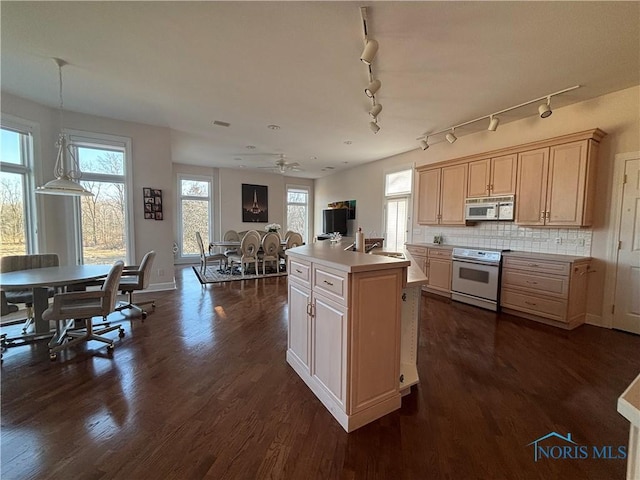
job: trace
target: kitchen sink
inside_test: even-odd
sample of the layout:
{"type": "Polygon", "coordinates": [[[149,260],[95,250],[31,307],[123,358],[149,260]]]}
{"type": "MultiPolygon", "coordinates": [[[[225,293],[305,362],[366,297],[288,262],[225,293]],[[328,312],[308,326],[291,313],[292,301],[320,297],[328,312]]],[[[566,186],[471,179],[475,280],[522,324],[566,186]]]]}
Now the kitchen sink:
{"type": "Polygon", "coordinates": [[[401,252],[394,252],[378,250],[378,251],[374,250],[370,252],[369,253],[369,254],[376,255],[380,255],[389,257],[394,258],[402,259],[406,259],[405,253],[401,252]]]}

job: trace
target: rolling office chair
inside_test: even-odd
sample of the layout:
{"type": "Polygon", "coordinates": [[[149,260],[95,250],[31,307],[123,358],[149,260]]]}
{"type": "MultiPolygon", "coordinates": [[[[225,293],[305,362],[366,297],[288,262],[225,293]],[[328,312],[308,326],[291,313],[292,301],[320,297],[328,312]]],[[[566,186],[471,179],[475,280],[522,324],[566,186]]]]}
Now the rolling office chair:
{"type": "Polygon", "coordinates": [[[114,348],[114,341],[101,335],[105,333],[118,329],[120,339],[126,334],[120,325],[111,325],[105,323],[102,328],[94,330],[93,317],[101,317],[107,322],[107,316],[115,310],[119,282],[124,266],[123,261],[116,261],[110,270],[100,290],[84,291],[77,291],[55,294],[53,298],[53,304],[43,312],[42,317],[44,321],[56,321],[56,333],[49,343],[49,354],[51,360],[55,360],[58,352],[82,342],[97,340],[108,344],[108,352],[112,352],[114,348]],[[85,324],[83,328],[77,328],[75,321],[79,319],[85,319],[85,324]]]}
{"type": "MultiPolygon", "coordinates": [[[[32,255],[21,255],[5,256],[0,259],[0,273],[6,273],[14,271],[59,266],[59,259],[57,254],[34,254],[32,255]]],[[[22,332],[26,334],[30,326],[34,323],[33,302],[33,293],[31,289],[25,290],[8,290],[3,293],[8,304],[25,304],[27,313],[27,317],[24,321],[22,332]]],[[[48,296],[53,297],[56,289],[48,288],[48,296]]]]}
{"type": "Polygon", "coordinates": [[[151,300],[135,303],[133,303],[133,292],[143,290],[148,287],[151,275],[151,268],[156,255],[155,251],[152,250],[145,254],[139,266],[125,266],[118,284],[117,290],[128,295],[128,303],[120,302],[114,310],[119,311],[130,309],[136,310],[140,313],[143,321],[147,316],[147,312],[141,307],[150,303],[155,310],[155,300],[151,300]]]}

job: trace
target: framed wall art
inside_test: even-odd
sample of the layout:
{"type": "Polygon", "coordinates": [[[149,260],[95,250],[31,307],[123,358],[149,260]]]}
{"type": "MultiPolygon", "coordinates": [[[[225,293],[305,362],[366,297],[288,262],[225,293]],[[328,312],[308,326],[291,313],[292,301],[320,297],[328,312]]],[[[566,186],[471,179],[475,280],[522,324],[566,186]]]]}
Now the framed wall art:
{"type": "Polygon", "coordinates": [[[242,222],[260,223],[264,223],[268,222],[268,186],[246,184],[242,184],[242,222]]]}
{"type": "Polygon", "coordinates": [[[163,220],[163,213],[162,190],[147,187],[143,187],[144,216],[145,219],[159,220],[163,220]]]}

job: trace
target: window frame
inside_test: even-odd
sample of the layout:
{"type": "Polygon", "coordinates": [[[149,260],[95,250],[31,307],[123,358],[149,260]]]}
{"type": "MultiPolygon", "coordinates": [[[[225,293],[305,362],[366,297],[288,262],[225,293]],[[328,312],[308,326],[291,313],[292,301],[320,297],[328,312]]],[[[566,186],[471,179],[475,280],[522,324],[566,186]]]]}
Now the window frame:
{"type": "Polygon", "coordinates": [[[305,225],[304,232],[302,232],[303,238],[303,242],[308,243],[310,242],[310,238],[309,231],[310,227],[311,197],[311,187],[306,185],[290,184],[285,184],[285,190],[284,215],[285,231],[283,234],[290,229],[288,223],[288,209],[289,205],[305,205],[306,207],[305,225]],[[296,190],[305,191],[307,195],[307,201],[305,204],[296,202],[290,203],[288,194],[290,190],[296,190]]]}
{"type": "Polygon", "coordinates": [[[0,170],[8,173],[19,174],[23,176],[24,223],[26,254],[34,254],[39,252],[40,238],[40,225],[35,193],[36,188],[35,169],[37,148],[39,144],[40,132],[39,124],[10,114],[2,113],[0,117],[0,128],[16,132],[22,135],[20,143],[20,155],[24,162],[23,164],[0,163],[0,170]]]}
{"type": "MultiPolygon", "coordinates": [[[[386,241],[387,233],[387,226],[388,204],[388,200],[397,200],[402,198],[406,198],[407,206],[407,221],[406,225],[407,231],[405,242],[412,242],[412,226],[413,204],[413,198],[415,174],[415,165],[402,165],[392,168],[384,170],[382,182],[383,199],[382,214],[383,235],[386,241]],[[409,183],[410,187],[409,191],[405,192],[390,194],[388,195],[386,190],[388,174],[389,175],[404,171],[409,171],[411,176],[409,183]]],[[[404,248],[403,244],[397,248],[404,248]]]]}
{"type": "Polygon", "coordinates": [[[184,254],[183,249],[182,240],[183,236],[182,219],[182,200],[191,200],[202,201],[203,198],[207,198],[208,204],[208,222],[209,230],[207,233],[210,240],[214,239],[215,227],[213,224],[213,198],[214,178],[210,176],[184,173],[177,173],[177,210],[177,219],[176,226],[177,230],[178,260],[191,261],[199,257],[199,254],[184,254]],[[189,195],[182,195],[182,180],[206,182],[209,183],[208,197],[189,195]]]}
{"type": "MultiPolygon", "coordinates": [[[[121,150],[124,154],[124,175],[117,175],[87,172],[83,172],[80,181],[121,182],[125,185],[125,196],[127,204],[125,209],[126,247],[125,264],[135,264],[136,255],[135,250],[135,226],[133,204],[134,197],[133,190],[133,162],[131,154],[131,138],[122,136],[68,129],[64,129],[63,133],[67,134],[77,159],[77,146],[107,150],[121,150]]],[[[70,258],[74,258],[77,265],[83,264],[83,253],[81,213],[80,197],[75,197],[73,203],[74,235],[73,252],[69,252],[70,258]]]]}

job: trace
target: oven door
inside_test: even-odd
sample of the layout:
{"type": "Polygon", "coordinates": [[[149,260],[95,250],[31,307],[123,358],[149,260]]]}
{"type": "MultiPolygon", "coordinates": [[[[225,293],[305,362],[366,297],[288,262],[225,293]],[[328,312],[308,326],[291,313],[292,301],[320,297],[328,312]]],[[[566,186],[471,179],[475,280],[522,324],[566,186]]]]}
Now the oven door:
{"type": "Polygon", "coordinates": [[[471,296],[489,300],[496,302],[498,297],[499,275],[499,265],[493,264],[486,264],[457,260],[454,259],[452,263],[452,291],[471,296]]]}

